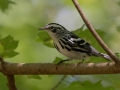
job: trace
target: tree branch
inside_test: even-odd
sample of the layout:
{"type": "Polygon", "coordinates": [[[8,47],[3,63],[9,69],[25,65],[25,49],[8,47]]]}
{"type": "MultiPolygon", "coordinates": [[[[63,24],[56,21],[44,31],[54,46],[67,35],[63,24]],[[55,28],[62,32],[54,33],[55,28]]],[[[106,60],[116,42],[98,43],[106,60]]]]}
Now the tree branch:
{"type": "Polygon", "coordinates": [[[0,63],[1,61],[0,66],[0,71],[5,75],[6,75],[8,82],[8,85],[7,83],[9,90],[17,90],[16,85],[15,87],[15,82],[14,75],[13,75],[8,74],[7,76],[4,72],[6,71],[6,62],[2,59],[4,58],[0,57],[0,63]]]}
{"type": "Polygon", "coordinates": [[[83,75],[98,74],[113,74],[120,73],[120,67],[116,67],[114,62],[100,63],[82,63],[77,66],[74,64],[61,64],[57,66],[57,70],[56,67],[56,65],[51,63],[25,63],[27,64],[23,63],[11,63],[5,62],[4,68],[5,66],[5,71],[2,70],[1,65],[0,63],[0,71],[6,75],[26,75],[35,74],[33,75],[38,74],[44,75],[48,74],[47,75],[53,74],[60,75],[58,74],[65,75],[83,75]]]}
{"type": "Polygon", "coordinates": [[[15,83],[14,75],[6,75],[8,82],[8,84],[7,84],[9,88],[9,90],[17,90],[15,83]]]}
{"type": "Polygon", "coordinates": [[[64,75],[60,80],[51,90],[55,90],[62,82],[66,77],[68,75],[64,75]]]}
{"type": "Polygon", "coordinates": [[[93,35],[95,37],[98,42],[107,53],[116,63],[117,64],[119,64],[120,66],[120,59],[117,57],[116,56],[108,47],[100,37],[90,23],[87,19],[82,10],[77,0],[72,0],[80,15],[88,28],[93,35]]]}

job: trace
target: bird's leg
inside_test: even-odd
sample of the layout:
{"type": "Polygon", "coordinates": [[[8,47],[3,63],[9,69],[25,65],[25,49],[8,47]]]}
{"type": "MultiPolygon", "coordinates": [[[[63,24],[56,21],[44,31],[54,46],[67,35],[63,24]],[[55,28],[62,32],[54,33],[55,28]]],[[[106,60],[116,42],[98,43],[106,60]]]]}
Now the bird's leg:
{"type": "Polygon", "coordinates": [[[76,67],[80,64],[84,62],[84,59],[82,59],[82,62],[77,62],[75,63],[75,67],[76,67]]]}
{"type": "Polygon", "coordinates": [[[65,59],[67,60],[62,60],[57,63],[57,65],[59,65],[64,62],[66,61],[73,60],[71,59],[65,59]]]}
{"type": "Polygon", "coordinates": [[[66,61],[73,60],[71,59],[65,59],[67,60],[62,60],[57,63],[56,66],[56,71],[58,67],[61,63],[62,63],[66,61]]]}
{"type": "Polygon", "coordinates": [[[84,62],[84,59],[81,60],[83,61],[79,63],[82,63],[84,62]]]}

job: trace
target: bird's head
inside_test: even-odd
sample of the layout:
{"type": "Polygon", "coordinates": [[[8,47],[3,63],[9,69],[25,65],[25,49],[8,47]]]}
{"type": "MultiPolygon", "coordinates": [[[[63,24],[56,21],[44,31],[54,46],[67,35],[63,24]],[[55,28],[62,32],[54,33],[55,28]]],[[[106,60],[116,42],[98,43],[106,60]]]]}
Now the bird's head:
{"type": "Polygon", "coordinates": [[[60,35],[61,36],[65,34],[66,32],[70,32],[66,30],[62,25],[55,23],[50,23],[41,28],[38,29],[41,30],[46,30],[44,31],[48,32],[48,35],[49,33],[51,37],[54,36],[59,36],[60,35]]]}

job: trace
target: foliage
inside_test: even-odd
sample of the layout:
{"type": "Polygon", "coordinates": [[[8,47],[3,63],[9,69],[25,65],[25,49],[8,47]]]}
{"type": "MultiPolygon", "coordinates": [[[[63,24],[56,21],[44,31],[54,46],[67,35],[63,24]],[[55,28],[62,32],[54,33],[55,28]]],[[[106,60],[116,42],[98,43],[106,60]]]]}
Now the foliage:
{"type": "Polygon", "coordinates": [[[0,56],[4,57],[5,58],[10,58],[15,56],[19,54],[18,52],[14,51],[17,47],[18,45],[18,41],[14,40],[14,38],[10,35],[9,35],[4,38],[0,39],[0,56]]]}
{"type": "Polygon", "coordinates": [[[55,47],[53,46],[53,42],[51,38],[48,34],[48,33],[44,31],[40,31],[38,34],[38,39],[37,37],[36,41],[40,42],[49,47],[53,47],[51,48],[55,47]]]}
{"type": "Polygon", "coordinates": [[[7,9],[8,9],[9,4],[15,4],[13,1],[9,0],[0,0],[0,8],[3,12],[7,9]]]}
{"type": "Polygon", "coordinates": [[[30,79],[43,79],[38,75],[28,75],[26,76],[30,79]]]}
{"type": "MultiPolygon", "coordinates": [[[[104,51],[97,42],[89,31],[85,26],[82,21],[71,1],[67,0],[51,0],[53,1],[47,0],[0,0],[0,10],[3,12],[0,12],[0,18],[1,16],[0,25],[0,56],[4,57],[6,61],[7,60],[11,60],[11,62],[39,62],[37,63],[44,62],[51,62],[56,63],[65,58],[65,57],[55,50],[54,47],[53,42],[49,35],[44,31],[41,31],[37,32],[39,27],[41,27],[45,24],[52,22],[62,23],[64,27],[66,24],[68,28],[74,28],[73,34],[74,33],[87,41],[101,52],[105,52],[104,51]],[[4,14],[5,11],[8,11],[8,13],[4,14]],[[36,42],[35,40],[36,36],[37,37],[36,42]],[[80,28],[79,27],[82,25],[84,25],[80,28]],[[19,48],[18,45],[18,40],[19,42],[19,48]],[[80,29],[75,30],[77,28],[78,28],[80,29]],[[18,52],[20,53],[18,56],[18,52]],[[38,33],[38,38],[37,36],[38,33]]],[[[97,32],[101,37],[113,51],[118,52],[115,54],[119,57],[120,57],[119,50],[119,40],[120,36],[119,34],[120,30],[119,21],[119,10],[120,2],[117,2],[113,0],[107,1],[109,0],[101,0],[103,1],[97,0],[79,0],[79,4],[80,3],[83,10],[90,21],[95,28],[99,28],[101,29],[96,29],[97,32]],[[113,36],[113,38],[111,38],[111,33],[113,36]]],[[[57,90],[82,90],[95,89],[100,90],[98,89],[107,90],[119,90],[120,88],[120,84],[119,86],[120,80],[120,75],[113,75],[79,75],[78,78],[80,80],[75,80],[75,78],[68,76],[67,77],[62,83],[57,90]]],[[[47,75],[40,75],[42,76],[36,75],[20,76],[17,75],[15,79],[16,79],[16,82],[18,89],[25,90],[23,89],[32,90],[49,90],[53,87],[59,82],[61,75],[52,75],[52,77],[48,77],[47,75]]],[[[3,90],[7,90],[6,83],[6,79],[1,73],[0,76],[0,83],[1,87],[0,88],[3,90]]],[[[103,59],[91,57],[89,61],[86,60],[85,63],[88,62],[105,62],[105,60],[103,59]]]]}
{"type": "Polygon", "coordinates": [[[54,64],[58,64],[62,59],[63,58],[56,57],[54,61],[53,62],[54,64]]]}
{"type": "Polygon", "coordinates": [[[81,90],[79,89],[84,90],[91,90],[89,89],[94,90],[115,90],[115,88],[111,86],[105,87],[103,87],[103,84],[102,86],[101,81],[99,81],[95,83],[93,83],[89,81],[79,82],[81,81],[75,81],[73,82],[72,82],[66,90],[81,90]]]}
{"type": "Polygon", "coordinates": [[[120,34],[120,26],[117,26],[116,29],[120,34]]]}

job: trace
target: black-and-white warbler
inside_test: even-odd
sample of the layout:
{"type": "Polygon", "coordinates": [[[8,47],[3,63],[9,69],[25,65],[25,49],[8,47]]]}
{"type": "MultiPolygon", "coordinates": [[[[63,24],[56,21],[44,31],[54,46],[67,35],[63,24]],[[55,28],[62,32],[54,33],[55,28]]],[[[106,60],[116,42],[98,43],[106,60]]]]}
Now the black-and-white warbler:
{"type": "MultiPolygon", "coordinates": [[[[83,61],[86,57],[90,56],[94,56],[101,57],[107,60],[111,60],[110,56],[109,56],[106,54],[101,53],[96,50],[96,49],[87,42],[73,33],[69,31],[61,25],[56,23],[52,23],[48,24],[38,30],[45,30],[51,37],[53,39],[55,48],[61,53],[68,57],[70,61],[71,60],[74,59],[81,60],[83,61]]],[[[65,60],[63,61],[68,61],[66,60],[65,60]]]]}

